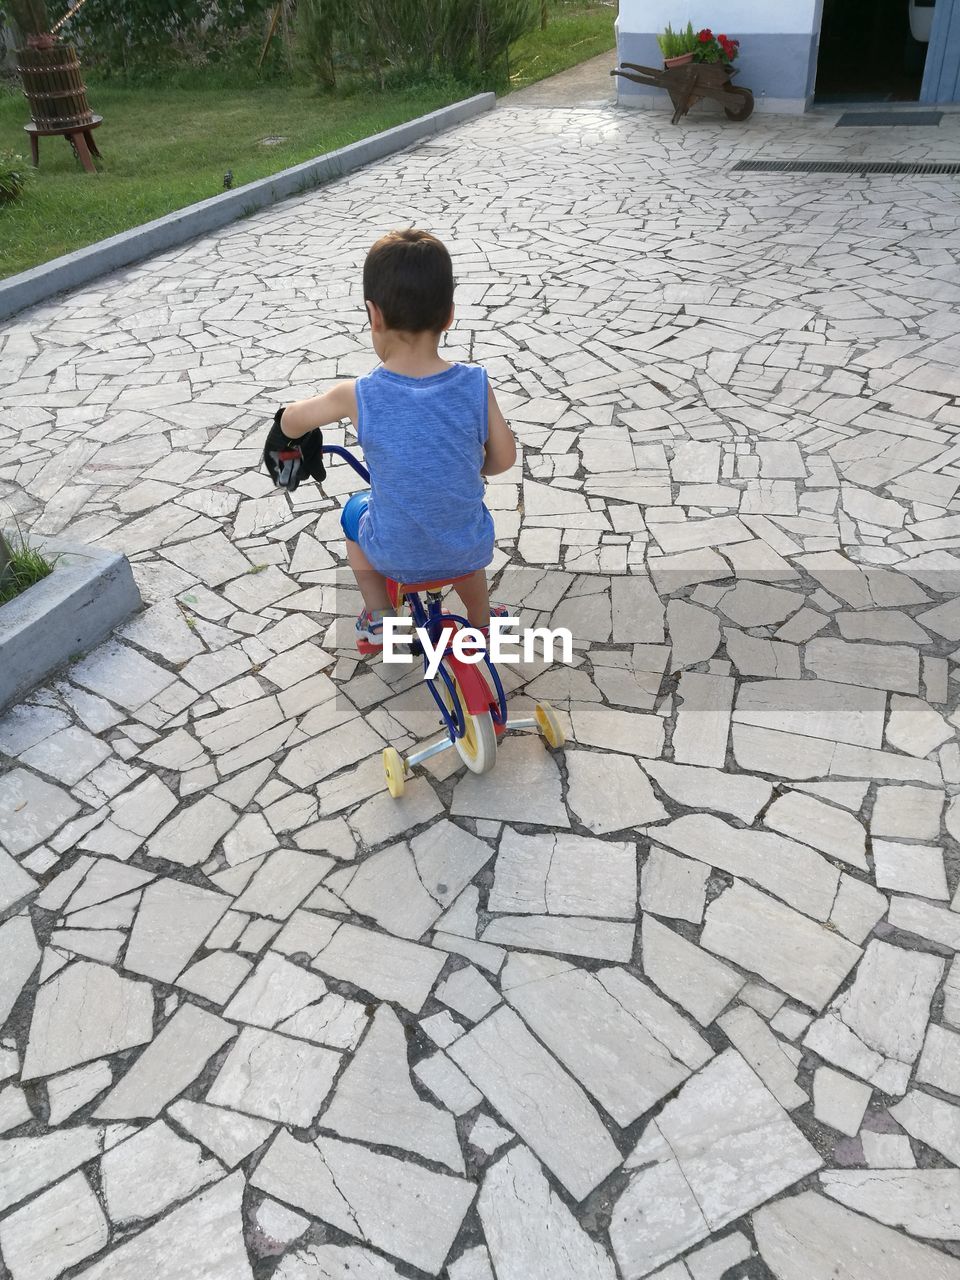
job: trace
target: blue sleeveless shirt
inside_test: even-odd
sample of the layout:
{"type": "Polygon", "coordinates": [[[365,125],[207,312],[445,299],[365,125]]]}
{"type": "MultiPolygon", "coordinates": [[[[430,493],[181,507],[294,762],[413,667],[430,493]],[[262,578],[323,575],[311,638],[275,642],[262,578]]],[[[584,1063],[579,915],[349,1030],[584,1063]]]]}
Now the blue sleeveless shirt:
{"type": "Polygon", "coordinates": [[[358,412],[357,434],[371,478],[371,498],[358,530],[358,543],[373,566],[388,577],[408,582],[464,575],[487,565],[494,555],[493,519],[483,503],[484,486],[481,474],[488,426],[488,386],[486,370],[476,365],[454,364],[450,369],[422,378],[407,377],[381,367],[356,381],[358,412]]]}

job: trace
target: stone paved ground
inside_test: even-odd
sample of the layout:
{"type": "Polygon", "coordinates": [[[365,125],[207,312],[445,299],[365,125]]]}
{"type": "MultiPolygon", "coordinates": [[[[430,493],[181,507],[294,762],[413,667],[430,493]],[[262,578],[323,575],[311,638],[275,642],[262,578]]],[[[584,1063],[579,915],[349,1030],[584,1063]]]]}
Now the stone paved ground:
{"type": "Polygon", "coordinates": [[[11,1280],[260,1280],[410,1280],[635,1280],[956,1280],[960,1275],[960,799],[956,699],[960,522],[960,211],[954,178],[739,176],[730,165],[744,155],[960,156],[960,116],[936,130],[834,131],[828,118],[727,125],[702,114],[675,131],[658,115],[512,106],[348,179],[20,318],[1,333],[0,494],[26,528],[126,550],[150,608],[0,721],[1,1046],[0,1253],[11,1280]],[[499,597],[575,630],[577,664],[514,676],[561,709],[572,732],[560,755],[530,737],[509,740],[495,773],[477,781],[444,756],[394,804],[383,791],[378,752],[432,731],[425,690],[354,660],[336,514],[352,475],[280,497],[256,469],[262,432],[277,400],[371,368],[357,285],[362,253],[381,228],[415,219],[453,242],[460,282],[458,325],[448,353],[488,364],[523,446],[522,465],[489,488],[499,527],[499,597]]]}

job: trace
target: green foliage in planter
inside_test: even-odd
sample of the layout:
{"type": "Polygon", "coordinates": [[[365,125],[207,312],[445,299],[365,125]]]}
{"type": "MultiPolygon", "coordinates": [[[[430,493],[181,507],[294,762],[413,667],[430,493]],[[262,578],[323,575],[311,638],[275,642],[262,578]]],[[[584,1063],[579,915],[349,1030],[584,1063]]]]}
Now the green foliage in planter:
{"type": "Polygon", "coordinates": [[[53,571],[54,563],[46,559],[39,550],[30,546],[22,534],[18,534],[16,542],[12,545],[0,533],[0,605],[7,602],[46,577],[53,571]]]}
{"type": "Polygon", "coordinates": [[[673,31],[672,27],[669,23],[662,34],[657,36],[658,43],[665,59],[672,58],[695,52],[698,46],[697,36],[692,26],[692,22],[688,22],[687,28],[677,32],[673,31]]]}
{"type": "Polygon", "coordinates": [[[21,195],[30,175],[30,171],[23,157],[8,151],[0,151],[0,204],[18,199],[21,195]]]}

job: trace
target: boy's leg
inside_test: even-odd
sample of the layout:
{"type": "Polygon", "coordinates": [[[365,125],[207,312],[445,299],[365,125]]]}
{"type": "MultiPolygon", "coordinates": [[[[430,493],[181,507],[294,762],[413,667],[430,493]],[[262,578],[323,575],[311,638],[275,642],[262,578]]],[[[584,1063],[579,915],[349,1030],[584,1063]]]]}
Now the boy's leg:
{"type": "Polygon", "coordinates": [[[345,505],[341,514],[341,526],[345,535],[347,558],[368,611],[386,612],[391,607],[384,576],[373,568],[359,544],[358,539],[360,523],[369,503],[369,492],[363,491],[352,495],[345,505]]]}
{"type": "Polygon", "coordinates": [[[385,577],[377,572],[371,565],[358,543],[347,539],[346,544],[347,558],[355,577],[366,607],[371,613],[375,611],[388,612],[391,608],[385,577]]]}
{"type": "Polygon", "coordinates": [[[485,570],[481,569],[457,584],[454,588],[462,603],[471,627],[484,628],[489,627],[490,617],[490,605],[487,579],[485,570]]]}

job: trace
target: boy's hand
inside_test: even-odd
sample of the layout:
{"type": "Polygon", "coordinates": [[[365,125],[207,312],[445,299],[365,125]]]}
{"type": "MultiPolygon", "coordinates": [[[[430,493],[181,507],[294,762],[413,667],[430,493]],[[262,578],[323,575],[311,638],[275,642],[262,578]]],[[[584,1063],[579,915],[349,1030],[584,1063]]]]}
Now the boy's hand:
{"type": "Polygon", "coordinates": [[[284,409],[280,407],[275,414],[264,449],[263,460],[275,484],[292,492],[297,488],[305,475],[310,475],[321,484],[326,474],[322,456],[323,439],[320,430],[313,430],[297,440],[290,440],[282,424],[284,409]]]}
{"type": "Polygon", "coordinates": [[[510,469],[516,461],[517,453],[515,438],[498,405],[492,387],[488,387],[488,430],[485,448],[485,459],[480,472],[484,476],[497,475],[510,469]]]}

